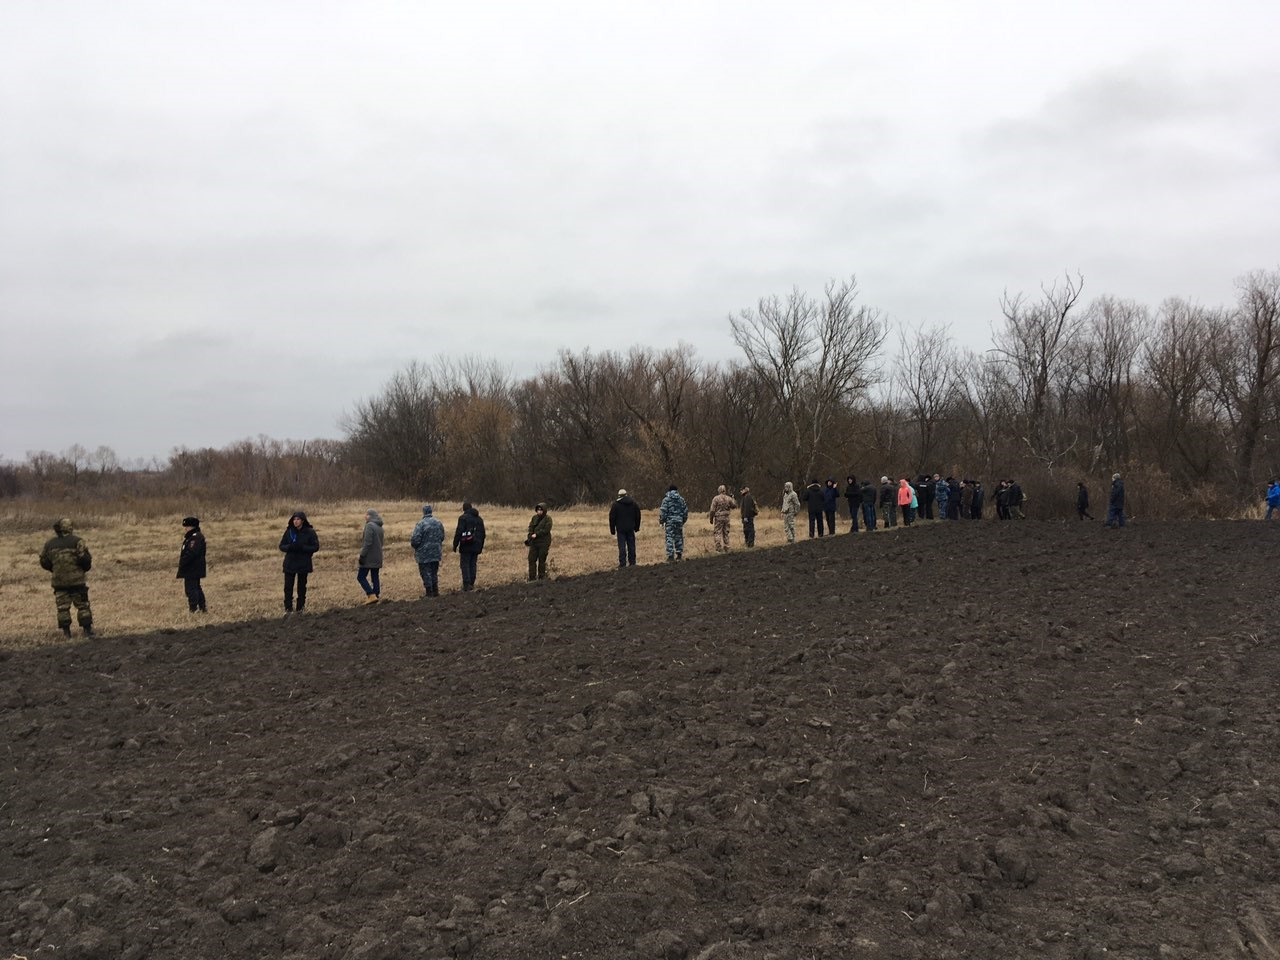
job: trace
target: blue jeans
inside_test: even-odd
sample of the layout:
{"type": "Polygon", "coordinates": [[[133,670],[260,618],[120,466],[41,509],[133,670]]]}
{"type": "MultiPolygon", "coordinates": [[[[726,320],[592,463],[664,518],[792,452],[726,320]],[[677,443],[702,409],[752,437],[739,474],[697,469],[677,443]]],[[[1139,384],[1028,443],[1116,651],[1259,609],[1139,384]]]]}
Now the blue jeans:
{"type": "Polygon", "coordinates": [[[1106,522],[1107,527],[1125,527],[1125,522],[1124,510],[1122,506],[1109,506],[1106,522]]]}
{"type": "Polygon", "coordinates": [[[380,568],[374,568],[360,567],[357,577],[358,582],[361,586],[367,595],[380,596],[380,568]]]}
{"type": "Polygon", "coordinates": [[[862,503],[862,511],[865,528],[869,531],[874,531],[876,528],[876,511],[874,503],[862,503]]]}
{"type": "Polygon", "coordinates": [[[618,544],[619,560],[619,567],[636,564],[636,544],[634,532],[624,532],[619,530],[616,535],[618,544]]]}
{"type": "Polygon", "coordinates": [[[1274,510],[1280,509],[1277,505],[1268,502],[1266,512],[1264,519],[1266,520],[1270,520],[1272,516],[1274,510]]]}

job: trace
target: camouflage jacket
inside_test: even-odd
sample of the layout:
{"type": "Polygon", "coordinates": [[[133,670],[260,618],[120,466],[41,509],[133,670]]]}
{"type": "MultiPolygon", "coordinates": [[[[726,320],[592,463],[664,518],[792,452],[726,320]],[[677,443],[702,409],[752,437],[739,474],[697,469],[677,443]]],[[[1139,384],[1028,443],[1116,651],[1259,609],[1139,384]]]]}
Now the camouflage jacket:
{"type": "Polygon", "coordinates": [[[687,503],[678,491],[671,490],[664,496],[659,509],[659,522],[664,525],[669,524],[683,525],[687,521],[688,515],[687,503]]]}
{"type": "Polygon", "coordinates": [[[737,508],[737,504],[735,500],[727,494],[717,494],[711,502],[709,513],[709,520],[713,521],[717,518],[727,520],[731,511],[737,508]]]}
{"type": "Polygon", "coordinates": [[[52,573],[52,586],[55,590],[79,587],[86,585],[86,572],[91,568],[92,558],[90,552],[82,539],[74,535],[71,521],[64,518],[54,523],[54,532],[59,535],[45,543],[39,559],[42,568],[52,573]]]}

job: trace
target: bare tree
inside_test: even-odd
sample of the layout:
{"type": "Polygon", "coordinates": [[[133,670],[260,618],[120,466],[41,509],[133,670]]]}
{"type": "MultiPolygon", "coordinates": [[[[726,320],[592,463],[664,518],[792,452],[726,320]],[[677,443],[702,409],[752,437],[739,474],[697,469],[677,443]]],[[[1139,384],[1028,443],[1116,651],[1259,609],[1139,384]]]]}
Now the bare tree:
{"type": "Polygon", "coordinates": [[[1089,434],[1090,449],[1089,472],[1095,472],[1102,463],[1121,464],[1128,462],[1130,450],[1129,438],[1134,425],[1134,375],[1139,349],[1148,336],[1150,321],[1146,308],[1133,301],[1104,296],[1092,302],[1086,312],[1084,326],[1076,348],[1080,381],[1080,409],[1089,434]]]}
{"type": "Polygon", "coordinates": [[[388,380],[378,395],[357,402],[351,413],[342,418],[347,435],[347,449],[353,461],[371,477],[380,480],[399,492],[438,488],[444,465],[442,460],[443,438],[439,428],[440,393],[432,372],[418,361],[414,361],[388,380]]]}
{"type": "Polygon", "coordinates": [[[856,305],[858,291],[855,277],[843,282],[829,281],[820,302],[794,289],[785,300],[775,297],[761,299],[755,310],[745,310],[730,320],[734,340],[745,355],[747,366],[768,387],[781,423],[785,425],[789,450],[788,476],[799,477],[811,475],[822,445],[831,441],[827,431],[836,415],[877,380],[878,372],[873,363],[888,332],[878,309],[856,305]]]}
{"type": "Polygon", "coordinates": [[[900,345],[891,380],[893,391],[890,402],[902,412],[904,420],[915,427],[917,440],[915,469],[927,470],[935,457],[940,427],[953,402],[957,379],[956,360],[947,327],[935,326],[927,329],[920,327],[910,332],[900,330],[900,345]]]}

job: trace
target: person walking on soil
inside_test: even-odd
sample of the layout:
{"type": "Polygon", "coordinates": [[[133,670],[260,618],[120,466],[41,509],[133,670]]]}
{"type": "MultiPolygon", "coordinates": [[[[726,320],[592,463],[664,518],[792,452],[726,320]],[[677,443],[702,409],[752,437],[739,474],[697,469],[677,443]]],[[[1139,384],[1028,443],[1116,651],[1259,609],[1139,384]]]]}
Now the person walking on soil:
{"type": "Polygon", "coordinates": [[[477,509],[468,500],[462,503],[462,511],[457,522],[453,539],[453,551],[459,555],[462,585],[462,591],[467,592],[474,590],[477,574],[478,557],[483,551],[486,535],[485,525],[477,509]]]}
{"type": "Polygon", "coordinates": [[[1264,519],[1270,521],[1273,511],[1280,511],[1280,480],[1272,479],[1269,484],[1266,495],[1266,511],[1264,519]]]}
{"type": "Polygon", "coordinates": [[[61,518],[53,524],[54,537],[45,542],[39,558],[40,567],[50,572],[58,625],[64,636],[71,637],[71,609],[74,604],[78,622],[87,638],[93,636],[93,619],[89,600],[86,575],[92,564],[92,556],[83,539],[75,535],[72,521],[68,518],[61,518]]]}
{"type": "Polygon", "coordinates": [[[740,510],[745,546],[752,549],[755,544],[755,518],[759,512],[758,507],[749,487],[744,486],[740,492],[740,510]]]}
{"type": "Polygon", "coordinates": [[[206,599],[200,582],[207,575],[206,560],[206,541],[201,531],[199,517],[189,516],[182,520],[184,535],[181,547],[177,571],[177,579],[183,580],[185,593],[190,613],[207,612],[206,599]]]}
{"type": "Polygon", "coordinates": [[[880,483],[879,500],[884,528],[892,528],[896,526],[898,509],[897,504],[897,488],[892,484],[887,476],[882,476],[880,483]]]}
{"type": "Polygon", "coordinates": [[[780,509],[787,543],[794,544],[796,539],[795,522],[801,506],[799,495],[795,492],[792,482],[788,481],[784,483],[783,499],[780,509]]]}
{"type": "Polygon", "coordinates": [[[383,564],[384,532],[383,520],[375,509],[370,508],[366,511],[360,555],[359,554],[357,580],[365,594],[364,604],[376,604],[380,599],[380,569],[383,564]]]}
{"type": "Polygon", "coordinates": [[[1083,521],[1087,519],[1092,521],[1094,519],[1089,512],[1089,492],[1084,480],[1080,480],[1077,485],[1076,506],[1079,520],[1083,521]]]}
{"type": "Polygon", "coordinates": [[[683,529],[688,517],[688,509],[687,504],[676,485],[671,484],[660,505],[658,519],[664,529],[666,556],[668,562],[682,561],[684,549],[683,529]]]}
{"type": "Polygon", "coordinates": [[[804,500],[808,512],[809,530],[808,536],[812,539],[815,535],[815,527],[819,538],[824,535],[824,526],[823,513],[824,497],[823,488],[815,477],[805,489],[804,500]]]}
{"type": "Polygon", "coordinates": [[[529,524],[526,542],[528,549],[528,581],[547,579],[547,560],[551,543],[552,520],[547,513],[546,503],[538,503],[529,524]]]}
{"type": "Polygon", "coordinates": [[[609,532],[617,538],[619,561],[619,568],[636,565],[636,534],[641,524],[641,511],[634,499],[628,495],[626,489],[620,489],[609,513],[609,532]]]}
{"type": "Polygon", "coordinates": [[[1109,498],[1106,526],[1110,528],[1120,528],[1126,525],[1124,510],[1125,506],[1125,494],[1123,481],[1120,473],[1114,473],[1112,479],[1112,485],[1109,498]]]}
{"type": "Polygon", "coordinates": [[[442,547],[445,537],[444,525],[439,519],[434,517],[432,504],[425,504],[422,509],[423,517],[419,520],[411,534],[410,543],[415,553],[415,557],[424,588],[424,597],[439,597],[438,572],[442,556],[442,547]]]}
{"type": "Polygon", "coordinates": [[[904,476],[899,481],[899,486],[897,496],[897,502],[902,514],[902,521],[904,526],[911,526],[914,519],[914,509],[913,505],[916,501],[915,490],[904,476]]]}
{"type": "Polygon", "coordinates": [[[716,495],[711,502],[708,517],[713,529],[713,535],[716,552],[730,552],[730,527],[731,511],[737,508],[737,503],[727,492],[726,485],[719,485],[716,495]]]}
{"type": "Polygon", "coordinates": [[[300,510],[292,514],[278,548],[285,554],[283,562],[284,582],[284,604],[286,617],[295,611],[294,595],[295,583],[297,592],[296,612],[301,613],[305,610],[308,577],[313,570],[313,556],[319,549],[318,535],[307,519],[306,513],[300,510]]]}

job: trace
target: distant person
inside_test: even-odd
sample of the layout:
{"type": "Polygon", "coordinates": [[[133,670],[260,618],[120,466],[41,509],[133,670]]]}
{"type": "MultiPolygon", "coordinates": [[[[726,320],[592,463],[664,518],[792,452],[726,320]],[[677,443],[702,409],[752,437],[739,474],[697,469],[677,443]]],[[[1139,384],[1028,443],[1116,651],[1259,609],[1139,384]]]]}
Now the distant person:
{"type": "Polygon", "coordinates": [[[1009,507],[1009,481],[1003,480],[999,482],[996,493],[996,507],[997,519],[1002,521],[1011,519],[1011,513],[1009,507]]]}
{"type": "Polygon", "coordinates": [[[477,574],[478,556],[483,552],[486,536],[485,524],[478,511],[468,500],[462,503],[462,511],[457,522],[453,539],[453,551],[459,555],[462,584],[462,591],[467,592],[474,590],[477,574]]]}
{"type": "Polygon", "coordinates": [[[1120,473],[1114,473],[1112,479],[1112,485],[1109,498],[1106,525],[1108,527],[1120,528],[1126,525],[1125,512],[1125,493],[1123,481],[1120,473]]]}
{"type": "Polygon", "coordinates": [[[1094,519],[1089,512],[1089,492],[1085,483],[1082,479],[1077,485],[1076,506],[1079,520],[1083,521],[1087,519],[1092,521],[1094,519]]]}
{"type": "Polygon", "coordinates": [[[860,513],[861,497],[861,491],[854,476],[849,475],[843,494],[846,501],[851,523],[850,533],[858,533],[858,518],[860,513]]]}
{"type": "Polygon", "coordinates": [[[823,512],[825,516],[828,534],[835,535],[836,531],[835,525],[840,495],[838,484],[834,477],[828,477],[823,488],[823,512]]]}
{"type": "Polygon", "coordinates": [[[959,518],[967,520],[972,518],[972,506],[974,494],[974,481],[965,479],[959,482],[959,518]]]}
{"type": "Polygon", "coordinates": [[[534,513],[529,523],[526,544],[528,548],[528,581],[547,579],[547,561],[551,543],[552,521],[547,512],[546,503],[538,503],[535,507],[534,513]]]}
{"type": "Polygon", "coordinates": [[[1016,480],[1009,481],[1008,496],[1008,506],[1011,519],[1021,520],[1026,518],[1023,509],[1026,498],[1020,485],[1016,480]]]}
{"type": "Polygon", "coordinates": [[[83,539],[75,535],[72,520],[62,517],[52,525],[56,536],[45,543],[39,557],[40,567],[50,572],[59,629],[67,637],[71,637],[71,609],[74,604],[78,622],[87,638],[93,636],[93,621],[88,592],[86,575],[92,564],[92,556],[83,539]]]}
{"type": "Polygon", "coordinates": [[[949,477],[945,479],[948,486],[948,519],[953,520],[959,520],[961,517],[961,483],[957,478],[949,477]]]}
{"type": "Polygon", "coordinates": [[[884,527],[889,528],[896,527],[898,510],[897,501],[897,486],[891,483],[887,476],[882,476],[879,494],[879,501],[884,527]]]}
{"type": "Polygon", "coordinates": [[[413,549],[424,589],[424,597],[439,597],[438,578],[439,565],[442,559],[442,547],[445,537],[444,525],[433,513],[432,504],[424,504],[422,508],[423,516],[416,524],[410,538],[410,544],[413,549]]]}
{"type": "Polygon", "coordinates": [[[859,500],[863,518],[864,528],[869,532],[876,530],[876,517],[877,491],[867,479],[861,480],[859,500]]]}
{"type": "Polygon", "coordinates": [[[915,485],[917,496],[917,517],[931,520],[935,519],[934,511],[935,493],[934,481],[926,474],[922,474],[915,485]]]}
{"type": "Polygon", "coordinates": [[[289,615],[295,611],[294,595],[295,581],[297,590],[296,612],[301,613],[305,610],[308,577],[313,570],[313,556],[319,549],[318,536],[302,510],[293,513],[281,539],[279,549],[285,554],[283,562],[285,615],[289,615]]]}
{"type": "Polygon", "coordinates": [[[815,534],[819,537],[824,536],[823,519],[824,494],[823,488],[815,477],[805,489],[804,500],[808,512],[809,538],[813,538],[815,534]]]}
{"type": "Polygon", "coordinates": [[[731,511],[737,508],[737,503],[727,492],[726,485],[720,485],[715,496],[711,502],[708,516],[713,529],[713,537],[716,552],[727,552],[731,549],[730,540],[730,531],[731,511]]]}
{"type": "Polygon", "coordinates": [[[897,496],[897,502],[902,514],[902,521],[904,526],[912,525],[914,518],[914,505],[918,500],[914,489],[907,479],[904,477],[899,479],[899,486],[897,496]]]}
{"type": "Polygon", "coordinates": [[[749,487],[744,486],[740,491],[740,498],[739,505],[745,544],[747,548],[753,548],[755,544],[755,519],[759,512],[758,507],[749,487]]]}
{"type": "Polygon", "coordinates": [[[950,487],[947,480],[942,479],[936,472],[933,476],[933,486],[937,520],[947,520],[949,516],[950,487]]]}
{"type": "Polygon", "coordinates": [[[658,519],[664,529],[666,556],[668,562],[682,561],[684,549],[684,539],[683,530],[688,517],[687,503],[679,492],[677,485],[671,484],[660,505],[658,519]]]}
{"type": "Polygon", "coordinates": [[[973,488],[971,519],[981,521],[983,517],[985,502],[985,491],[980,481],[973,481],[973,488]]]}
{"type": "Polygon", "coordinates": [[[1280,510],[1280,480],[1272,479],[1269,484],[1266,494],[1266,511],[1264,519],[1269,521],[1274,511],[1280,510]]]}
{"type": "Polygon", "coordinates": [[[792,482],[788,481],[784,483],[783,499],[780,509],[784,527],[784,532],[787,543],[794,544],[796,538],[795,521],[801,507],[800,499],[793,486],[792,482]]]}
{"type": "Polygon", "coordinates": [[[365,593],[365,605],[376,604],[380,599],[380,570],[383,564],[384,532],[383,520],[375,509],[369,508],[365,514],[361,548],[359,556],[357,580],[365,593]]]}
{"type": "Polygon", "coordinates": [[[619,568],[636,565],[636,534],[641,524],[641,511],[634,499],[630,497],[625,489],[620,489],[609,513],[609,532],[617,537],[619,560],[619,568]]]}
{"type": "Polygon", "coordinates": [[[185,593],[190,613],[207,612],[206,598],[202,588],[201,580],[207,575],[206,562],[206,540],[201,531],[199,517],[189,516],[181,521],[184,533],[178,564],[177,579],[183,580],[185,593]]]}

